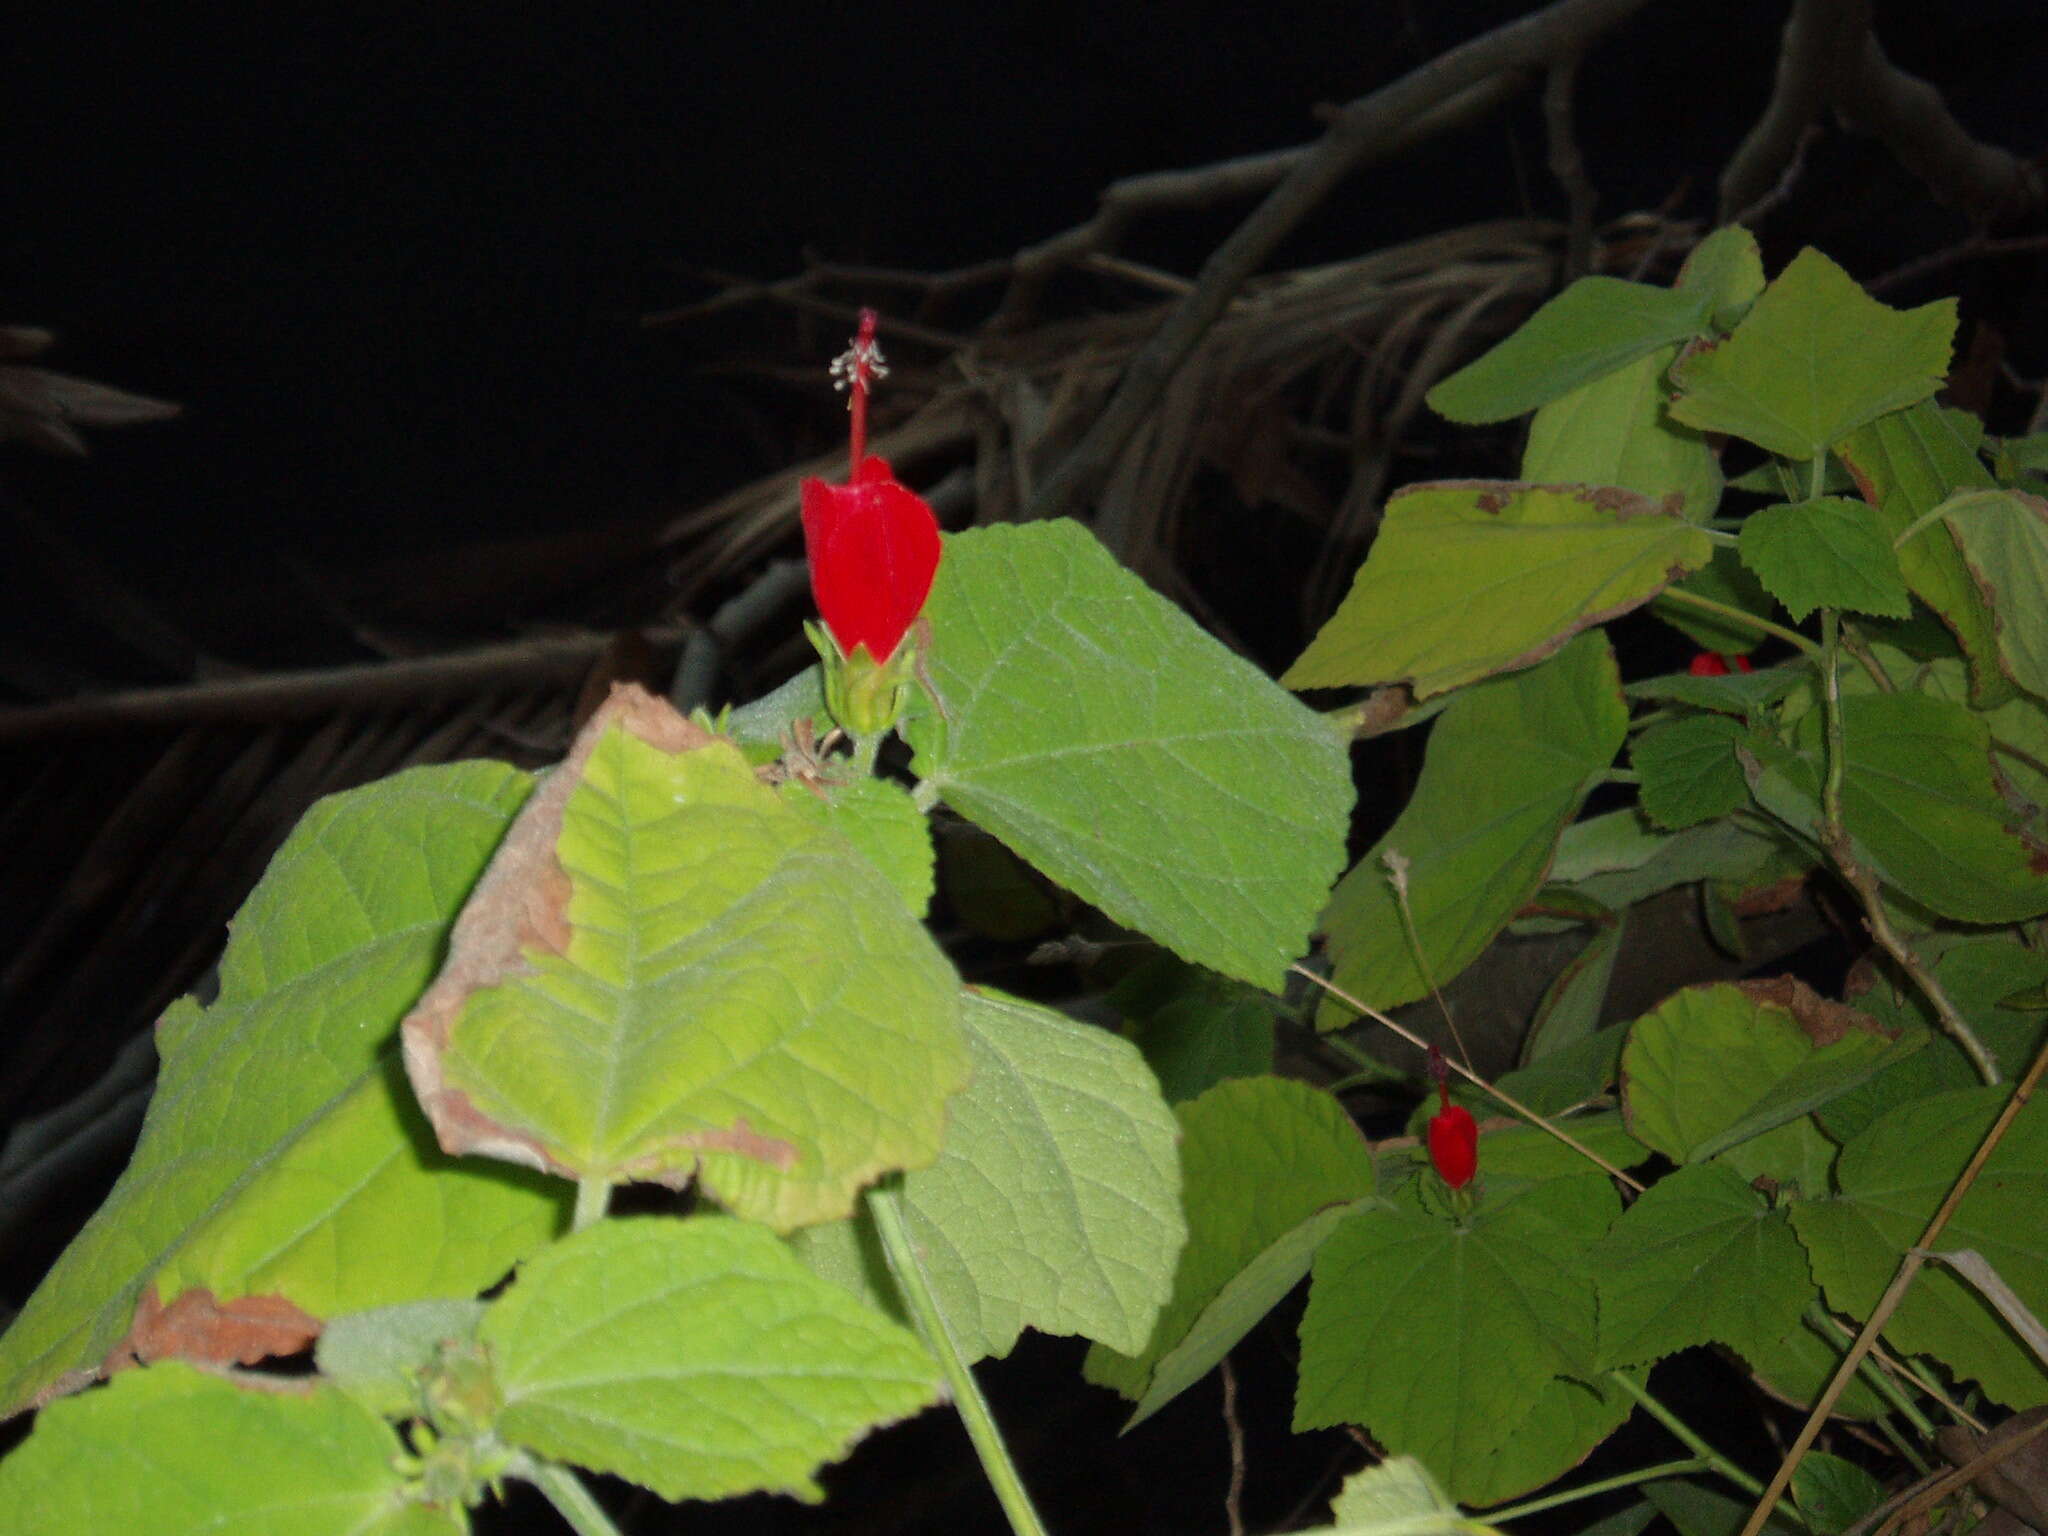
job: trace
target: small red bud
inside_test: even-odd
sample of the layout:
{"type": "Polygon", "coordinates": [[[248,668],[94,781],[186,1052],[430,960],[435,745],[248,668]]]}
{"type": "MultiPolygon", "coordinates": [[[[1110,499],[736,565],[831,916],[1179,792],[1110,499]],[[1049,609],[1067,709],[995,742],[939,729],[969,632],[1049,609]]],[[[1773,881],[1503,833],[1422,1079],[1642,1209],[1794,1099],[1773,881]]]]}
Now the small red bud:
{"type": "Polygon", "coordinates": [[[1478,1156],[1478,1131],[1473,1116],[1461,1105],[1449,1104],[1430,1119],[1428,1127],[1428,1148],[1433,1167],[1451,1190],[1459,1190],[1471,1181],[1476,1172],[1478,1156]]]}
{"type": "Polygon", "coordinates": [[[1753,664],[1746,655],[1729,656],[1719,653],[1701,652],[1694,655],[1689,665],[1690,674],[1697,677],[1716,677],[1729,675],[1731,671],[1749,673],[1754,671],[1753,664]]]}

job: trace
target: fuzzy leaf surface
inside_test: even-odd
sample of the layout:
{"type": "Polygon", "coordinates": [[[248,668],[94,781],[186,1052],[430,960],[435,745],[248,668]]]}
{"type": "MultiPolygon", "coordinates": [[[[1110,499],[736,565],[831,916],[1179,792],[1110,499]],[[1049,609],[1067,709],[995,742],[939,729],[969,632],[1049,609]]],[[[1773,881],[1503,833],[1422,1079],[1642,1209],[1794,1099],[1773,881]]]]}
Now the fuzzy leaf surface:
{"type": "Polygon", "coordinates": [[[1683,1168],[1655,1184],[1624,1214],[1591,1256],[1598,1279],[1600,1358],[1604,1366],[1646,1364],[1700,1343],[1721,1342],[1754,1359],[1764,1355],[1796,1325],[1811,1293],[1804,1252],[1783,1211],[1775,1210],[1739,1173],[1718,1162],[1683,1168]]]}
{"type": "Polygon", "coordinates": [[[1698,524],[1712,516],[1723,488],[1719,462],[1700,433],[1669,418],[1665,374],[1678,353],[1675,345],[1662,348],[1541,407],[1532,420],[1520,470],[1524,483],[1614,485],[1660,500],[1674,493],[1681,497],[1685,520],[1698,524]]]}
{"type": "Polygon", "coordinates": [[[1623,1103],[1629,1129],[1641,1141],[1679,1163],[1701,1162],[1733,1145],[1807,1114],[1925,1044],[1925,1030],[1888,1030],[1867,1015],[1821,998],[1791,977],[1772,980],[1701,985],[1684,989],[1634,1023],[1622,1055],[1623,1103]]]}
{"type": "MultiPolygon", "coordinates": [[[[1904,1105],[1875,1121],[1845,1147],[1837,1166],[1838,1198],[1795,1205],[1791,1216],[1832,1308],[1865,1317],[1982,1140],[2011,1090],[2002,1085],[1951,1092],[1904,1105]]],[[[2048,1313],[2048,1232],[2038,1216],[2048,1198],[2048,1111],[2036,1100],[2018,1113],[1937,1241],[1940,1251],[1975,1249],[2037,1317],[2048,1313]]],[[[1945,1264],[1924,1264],[1883,1331],[1899,1352],[1931,1354],[2009,1407],[2029,1406],[2048,1399],[2048,1374],[1979,1292],[1945,1264]]]]}
{"type": "MultiPolygon", "coordinates": [[[[974,988],[963,993],[962,1021],[975,1067],[968,1086],[951,1101],[945,1145],[937,1163],[905,1175],[901,1197],[906,1220],[958,1347],[969,1360],[1008,1355],[1023,1328],[1084,1336],[1125,1352],[1141,1348],[1169,1295],[1187,1228],[1181,1207],[1177,1123],[1136,1048],[1108,1032],[997,992],[974,988]]],[[[865,1212],[850,1221],[806,1228],[791,1240],[805,1263],[892,1314],[901,1306],[865,1212]]]]}
{"type": "Polygon", "coordinates": [[[1789,459],[1810,460],[1863,424],[1934,394],[1947,373],[1956,321],[1956,301],[1944,299],[1909,311],[1895,310],[1872,298],[1830,259],[1807,247],[1768,285],[1727,340],[1690,350],[1673,369],[1680,393],[1671,406],[1675,418],[1703,431],[1731,433],[1789,459]]]}
{"type": "MultiPolygon", "coordinates": [[[[1476,957],[1541,885],[1563,830],[1620,749],[1627,726],[1613,654],[1603,635],[1586,635],[1541,666],[1475,686],[1451,700],[1433,729],[1415,792],[1395,824],[1334,889],[1324,921],[1338,985],[1372,1007],[1390,1007],[1428,995],[1430,983],[1445,984],[1476,957]],[[1408,899],[1429,977],[1418,968],[1382,855],[1391,849],[1408,861],[1408,899]]],[[[1330,998],[1318,1016],[1324,1029],[1351,1022],[1349,1009],[1330,998]]]]}
{"type": "Polygon", "coordinates": [[[1744,521],[1740,535],[1741,558],[1798,623],[1818,607],[1830,607],[1884,617],[1906,618],[1912,602],[1895,554],[1872,510],[1863,504],[1834,496],[1793,503],[1781,503],[1755,511],[1744,521]]]}
{"type": "Polygon", "coordinates": [[[914,1335],[806,1269],[769,1230],[733,1217],[607,1219],[531,1259],[486,1316],[479,1333],[494,1359],[502,1402],[497,1432],[512,1444],[643,1484],[673,1502],[776,1490],[813,1503],[823,1498],[814,1473],[870,1429],[917,1412],[937,1396],[937,1367],[914,1335]]]}
{"type": "Polygon", "coordinates": [[[1176,1110],[1181,1127],[1182,1191],[1189,1226],[1169,1301],[1140,1351],[1124,1354],[1098,1346],[1087,1356],[1086,1378],[1136,1400],[1147,1413],[1168,1399],[1159,1393],[1162,1360],[1201,1327],[1209,1343],[1206,1361],[1183,1353],[1176,1366],[1180,1387],[1198,1379],[1306,1273],[1314,1248],[1289,1237],[1327,1211],[1374,1197],[1376,1182],[1370,1148],[1336,1099],[1294,1080],[1267,1077],[1226,1081],[1176,1110]],[[1225,1294],[1234,1279],[1257,1266],[1259,1285],[1225,1294]],[[1280,1259],[1267,1257],[1278,1244],[1280,1259]]]}
{"type": "MultiPolygon", "coordinates": [[[[1416,1456],[1440,1475],[1454,1496],[1476,1502],[1512,1493],[1488,1467],[1532,1416],[1531,1400],[1562,1374],[1590,1375],[1596,1311],[1585,1253],[1618,1214],[1619,1202],[1605,1179],[1595,1176],[1546,1180],[1510,1194],[1490,1193],[1462,1226],[1406,1196],[1389,1209],[1364,1210],[1343,1223],[1318,1252],[1302,1334],[1301,1378],[1294,1419],[1296,1431],[1356,1423],[1392,1452],[1416,1456]]],[[[1564,1469],[1518,1468],[1531,1487],[1564,1469]]]]}
{"type": "Polygon", "coordinates": [[[1476,424],[1507,420],[1539,407],[1661,348],[1693,336],[1705,327],[1711,304],[1702,295],[1596,275],[1581,278],[1536,310],[1523,325],[1486,353],[1439,382],[1425,397],[1430,407],[1453,422],[1476,424]]]}
{"type": "Polygon", "coordinates": [[[28,1439],[0,1463],[0,1501],[13,1536],[75,1536],[88,1532],[141,1536],[458,1536],[470,1528],[461,1510],[436,1510],[407,1500],[403,1480],[392,1464],[400,1444],[383,1418],[337,1391],[321,1390],[303,1396],[246,1390],[178,1362],[122,1373],[104,1389],[46,1407],[28,1439]]]}
{"type": "Polygon", "coordinates": [[[1676,515],[1670,503],[1617,488],[1450,480],[1407,487],[1388,498],[1379,532],[1346,598],[1281,681],[1294,689],[1408,682],[1418,700],[1547,658],[1580,631],[1646,603],[1675,578],[1707,565],[1714,548],[1703,532],[1676,515]]]}
{"type": "MultiPolygon", "coordinates": [[[[2048,911],[2048,846],[2020,826],[1992,777],[1989,728],[1982,717],[1952,702],[1917,692],[1845,696],[1841,712],[1846,754],[1842,793],[1843,820],[1858,857],[1886,884],[1944,916],[1971,923],[2013,923],[2048,911]]],[[[1818,836],[1825,743],[1823,713],[1816,708],[1797,722],[1789,751],[1776,743],[1752,742],[1751,790],[1762,806],[1806,837],[1818,836]]]]}
{"type": "Polygon", "coordinates": [[[556,1228],[562,1203],[540,1180],[443,1157],[405,1087],[394,1050],[397,1022],[433,973],[450,923],[531,786],[527,774],[480,762],[418,769],[317,802],[291,833],[235,920],[213,1005],[179,1001],[157,1027],[160,1073],[136,1153],[119,1182],[0,1339],[0,1412],[11,1412],[54,1384],[79,1385],[125,1337],[145,1288],[166,1306],[202,1285],[222,1304],[250,1296],[275,1296],[315,1318],[422,1297],[473,1294],[556,1228]]]}
{"type": "Polygon", "coordinates": [[[697,731],[660,701],[621,691],[591,719],[572,754],[528,808],[456,929],[449,964],[404,1024],[409,1070],[445,1144],[532,1164],[572,1177],[655,1180],[679,1187],[698,1174],[732,1211],[783,1229],[847,1215],[860,1188],[888,1170],[928,1163],[938,1154],[946,1099],[967,1077],[954,972],[893,884],[858,848],[760,785],[735,747],[697,731]]]}
{"type": "Polygon", "coordinates": [[[1971,704],[1987,710],[2014,696],[2013,684],[2002,669],[1996,620],[1945,520],[1921,523],[1922,516],[1957,492],[1991,488],[1995,483],[1949,414],[1928,400],[1864,425],[1838,446],[1864,500],[1875,508],[1887,543],[1896,541],[1917,523],[1920,530],[1896,546],[1902,574],[1910,590],[1950,629],[1969,664],[1971,704]]]}
{"type": "Polygon", "coordinates": [[[1945,520],[1981,595],[1993,610],[2002,671],[2036,698],[2048,698],[2048,500],[2018,490],[1964,492],[1950,499],[1945,520]]]}
{"type": "Polygon", "coordinates": [[[1645,815],[1662,827],[1677,830],[1722,817],[1748,801],[1748,786],[1734,748],[1747,734],[1737,722],[1720,715],[1693,715],[1649,727],[1636,738],[1631,748],[1631,763],[1640,778],[1640,799],[1645,815]]]}
{"type": "Polygon", "coordinates": [[[1353,795],[1346,744],[1332,727],[1146,587],[1077,523],[1058,521],[978,529],[950,537],[926,613],[935,633],[929,671],[948,714],[923,709],[905,723],[917,773],[957,810],[1060,884],[1191,961],[1273,991],[1300,952],[1341,863],[1353,795]]]}

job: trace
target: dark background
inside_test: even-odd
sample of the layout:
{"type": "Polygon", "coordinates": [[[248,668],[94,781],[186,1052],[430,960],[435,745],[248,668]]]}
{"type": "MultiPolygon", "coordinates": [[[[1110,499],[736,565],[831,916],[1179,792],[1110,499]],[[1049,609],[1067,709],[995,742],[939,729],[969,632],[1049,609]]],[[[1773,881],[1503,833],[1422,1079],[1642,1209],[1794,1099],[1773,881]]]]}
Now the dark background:
{"type": "MultiPolygon", "coordinates": [[[[223,8],[44,5],[7,48],[7,216],[0,224],[0,320],[58,330],[50,366],[183,403],[180,422],[94,434],[94,458],[81,466],[8,450],[4,482],[209,643],[248,662],[335,659],[337,640],[295,614],[277,552],[322,562],[662,516],[777,465],[732,407],[745,390],[703,365],[734,360],[729,330],[642,330],[640,314],[704,296],[706,269],[767,279],[798,271],[805,256],[931,270],[1003,255],[1084,219],[1112,179],[1308,141],[1316,103],[1351,101],[1457,42],[1533,8],[1511,0],[1281,0],[1256,6],[1201,0],[851,7],[764,3],[223,8]]],[[[1604,217],[1667,203],[1704,217],[1720,166],[1766,98],[1784,6],[1777,0],[1663,0],[1595,47],[1581,74],[1579,132],[1604,217]]],[[[1562,210],[1532,99],[1348,185],[1281,252],[1281,264],[1346,255],[1483,217],[1562,210]]],[[[1879,4],[1879,31],[1896,62],[1937,82],[1973,132],[2025,154],[2039,147],[2048,29],[2034,0],[1879,4]]],[[[1777,261],[1811,238],[1864,278],[1963,233],[1875,149],[1835,136],[1766,238],[1777,261]]],[[[1244,210],[1146,225],[1130,254],[1187,272],[1244,210]]],[[[821,368],[826,355],[753,361],[821,368]]]]}
{"type": "MultiPolygon", "coordinates": [[[[1315,105],[1354,100],[1459,42],[1533,8],[1511,0],[1131,0],[1098,6],[995,0],[955,7],[773,4],[250,7],[41,6],[7,35],[0,321],[58,331],[50,367],[182,403],[178,421],[90,433],[92,458],[59,461],[0,444],[0,486],[216,654],[256,667],[350,660],[365,653],[306,597],[306,577],[492,541],[619,525],[651,526],[829,440],[842,425],[823,373],[837,334],[810,356],[772,355],[741,321],[648,330],[640,316],[711,293],[707,272],[770,279],[800,270],[807,256],[934,270],[1000,257],[1085,219],[1115,178],[1307,142],[1315,105]],[[762,430],[764,389],[799,424],[783,438],[762,430]],[[793,370],[810,383],[761,383],[762,370],[793,370]]],[[[1605,218],[1652,207],[1708,219],[1720,168],[1768,96],[1783,0],[1662,0],[1595,46],[1580,74],[1579,137],[1605,218]]],[[[1056,1530],[1218,1530],[1227,1464],[1213,1376],[1128,1443],[1113,1440],[1121,1405],[1076,1381],[1077,1349],[1033,1338],[986,1375],[1056,1530]]],[[[1280,251],[1276,266],[1334,259],[1485,218],[1562,211],[1533,98],[1350,182],[1280,251]]],[[[2038,0],[1936,5],[1879,3],[1878,32],[1897,64],[1934,82],[1973,133],[2024,155],[2043,149],[2048,17],[2038,0]]],[[[877,1438],[840,1472],[822,1512],[770,1501],[683,1516],[690,1530],[994,1530],[996,1517],[953,1421],[934,1414],[877,1438]]],[[[1828,135],[1763,238],[1771,268],[1811,241],[1866,280],[1967,232],[1870,143],[1828,135]]],[[[1252,1469],[1246,1518],[1270,1530],[1360,1451],[1341,1437],[1287,1435],[1290,1335],[1283,1316],[1239,1350],[1252,1469]]],[[[2000,311],[2017,374],[2048,372],[2048,306],[2012,302],[2009,267],[1955,266],[1895,303],[1951,292],[2000,311]]],[[[1189,274],[1247,208],[1145,224],[1126,254],[1189,274]]],[[[45,618],[0,549],[0,647],[45,618]]],[[[1621,1465],[1669,1453],[1640,1426],[1601,1454],[1621,1465]]]]}

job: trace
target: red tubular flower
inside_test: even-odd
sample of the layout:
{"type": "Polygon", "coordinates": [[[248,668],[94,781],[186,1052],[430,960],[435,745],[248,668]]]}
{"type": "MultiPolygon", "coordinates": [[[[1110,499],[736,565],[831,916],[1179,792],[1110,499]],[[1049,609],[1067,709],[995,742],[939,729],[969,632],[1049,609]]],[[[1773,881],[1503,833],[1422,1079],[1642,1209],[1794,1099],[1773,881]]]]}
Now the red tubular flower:
{"type": "Polygon", "coordinates": [[[1444,1108],[1431,1118],[1428,1127],[1428,1148],[1433,1166],[1451,1190],[1459,1190],[1471,1181],[1476,1172],[1478,1152],[1478,1132],[1473,1116],[1463,1106],[1450,1104],[1446,1092],[1444,1108]]]}
{"type": "Polygon", "coordinates": [[[1702,652],[1694,654],[1689,665],[1689,674],[1698,677],[1716,677],[1729,675],[1731,671],[1753,672],[1753,665],[1746,655],[1729,656],[1718,653],[1702,652]]]}
{"type": "Polygon", "coordinates": [[[1451,1104],[1448,1088],[1449,1069],[1439,1049],[1432,1045],[1429,1052],[1429,1069],[1439,1088],[1441,1109],[1428,1123],[1427,1144],[1433,1167],[1452,1191],[1462,1190],[1477,1172],[1478,1132],[1473,1116],[1463,1106],[1451,1104]]]}
{"type": "Polygon", "coordinates": [[[867,395],[873,380],[885,374],[875,336],[876,312],[862,310],[859,333],[850,350],[834,363],[833,373],[851,393],[851,481],[839,487],[814,478],[801,483],[801,510],[814,598],[823,622],[846,658],[864,645],[875,664],[890,659],[927,600],[940,558],[941,540],[935,516],[926,502],[898,483],[885,460],[865,453],[867,395]]]}
{"type": "Polygon", "coordinates": [[[827,629],[847,657],[863,644],[877,663],[890,658],[925,604],[940,560],[941,540],[935,516],[927,503],[896,481],[886,460],[870,455],[860,462],[849,485],[835,486],[814,478],[801,483],[801,506],[814,600],[827,629]]]}

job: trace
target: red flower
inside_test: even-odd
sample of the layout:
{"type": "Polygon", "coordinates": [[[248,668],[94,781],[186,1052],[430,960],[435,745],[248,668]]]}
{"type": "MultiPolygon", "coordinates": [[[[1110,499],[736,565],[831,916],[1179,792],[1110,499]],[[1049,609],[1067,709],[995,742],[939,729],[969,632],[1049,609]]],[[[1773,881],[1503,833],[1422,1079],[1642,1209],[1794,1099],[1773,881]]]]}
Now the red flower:
{"type": "Polygon", "coordinates": [[[847,657],[864,644],[876,662],[888,660],[925,604],[940,559],[941,541],[934,513],[922,499],[894,480],[888,463],[870,455],[861,461],[849,486],[834,486],[812,478],[801,483],[802,516],[815,604],[829,631],[847,657]]]}
{"type": "Polygon", "coordinates": [[[1736,655],[1732,657],[1718,653],[1701,652],[1694,655],[1689,665],[1690,674],[1697,677],[1716,677],[1729,675],[1731,670],[1749,674],[1755,669],[1747,655],[1736,655]]]}
{"type": "Polygon", "coordinates": [[[1463,1106],[1446,1103],[1445,1107],[1431,1118],[1428,1127],[1428,1146],[1432,1164],[1448,1186],[1454,1190],[1462,1189],[1476,1175],[1478,1131],[1473,1116],[1463,1106]]]}
{"type": "Polygon", "coordinates": [[[801,482],[801,510],[814,597],[821,618],[845,657],[864,645],[875,663],[887,661],[923,608],[942,553],[939,529],[930,505],[896,481],[886,461],[865,453],[867,395],[873,381],[885,372],[875,338],[876,312],[864,309],[852,348],[834,363],[833,372],[850,391],[852,483],[836,487],[814,477],[801,482]]]}
{"type": "Polygon", "coordinates": [[[1440,1051],[1432,1045],[1429,1054],[1429,1068],[1439,1087],[1441,1110],[1428,1122],[1427,1143],[1430,1157],[1435,1170],[1451,1190],[1458,1191],[1470,1182],[1476,1173],[1478,1150],[1478,1131],[1473,1116],[1463,1106],[1450,1103],[1448,1087],[1449,1070],[1440,1051]]]}

